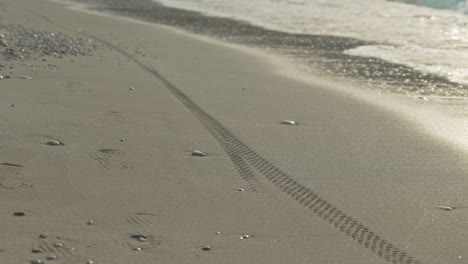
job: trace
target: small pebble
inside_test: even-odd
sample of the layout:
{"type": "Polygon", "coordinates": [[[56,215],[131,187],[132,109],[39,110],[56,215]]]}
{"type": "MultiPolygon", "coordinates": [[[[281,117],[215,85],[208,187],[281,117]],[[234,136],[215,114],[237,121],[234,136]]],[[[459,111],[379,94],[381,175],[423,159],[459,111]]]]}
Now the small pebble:
{"type": "Polygon", "coordinates": [[[42,250],[38,249],[32,249],[31,252],[34,253],[42,253],[42,250]]]}
{"type": "Polygon", "coordinates": [[[207,156],[207,154],[203,152],[196,150],[194,151],[193,151],[191,155],[194,156],[202,157],[207,156]]]}
{"type": "Polygon", "coordinates": [[[30,263],[33,264],[42,264],[45,263],[41,260],[31,260],[30,263]]]}
{"type": "Polygon", "coordinates": [[[207,251],[211,250],[211,248],[208,244],[207,246],[205,246],[201,248],[203,251],[207,251]]]}
{"type": "Polygon", "coordinates": [[[143,242],[147,240],[147,236],[145,235],[137,234],[135,235],[131,235],[131,238],[133,238],[139,241],[143,242]]]}
{"type": "Polygon", "coordinates": [[[218,231],[217,233],[216,231],[216,235],[220,235],[222,233],[218,231]]]}
{"type": "Polygon", "coordinates": [[[139,247],[137,247],[132,249],[135,251],[139,251],[143,250],[139,247]]]}
{"type": "Polygon", "coordinates": [[[88,220],[86,224],[89,225],[93,225],[94,220],[93,222],[93,220],[89,220],[89,222],[88,220]]]}
{"type": "Polygon", "coordinates": [[[14,107],[15,105],[16,104],[11,104],[11,107],[14,107]]]}
{"type": "Polygon", "coordinates": [[[27,214],[23,211],[17,211],[12,214],[15,216],[24,216],[27,214]]]}
{"type": "Polygon", "coordinates": [[[130,87],[129,90],[134,90],[135,88],[134,87],[130,87]]]}
{"type": "Polygon", "coordinates": [[[242,192],[246,190],[242,188],[241,188],[239,188],[235,190],[242,192]]]}
{"type": "Polygon", "coordinates": [[[64,247],[63,243],[57,242],[53,244],[53,246],[59,248],[63,248],[64,247]]]}
{"type": "Polygon", "coordinates": [[[120,139],[121,142],[124,142],[126,140],[124,139],[120,139]]]}
{"type": "Polygon", "coordinates": [[[53,260],[57,259],[57,256],[53,255],[49,255],[51,256],[46,256],[46,259],[49,260],[53,260]]]}
{"type": "Polygon", "coordinates": [[[243,235],[239,238],[242,239],[248,239],[251,237],[248,235],[243,235]]]}
{"type": "Polygon", "coordinates": [[[39,236],[39,238],[44,239],[48,237],[49,235],[45,233],[41,233],[39,236]]]}
{"type": "Polygon", "coordinates": [[[297,124],[296,121],[290,120],[283,120],[281,123],[281,124],[286,125],[296,125],[297,124]]]}
{"type": "Polygon", "coordinates": [[[89,260],[85,263],[88,264],[94,264],[94,261],[90,260],[89,260]]]}
{"type": "Polygon", "coordinates": [[[47,145],[56,146],[63,145],[65,144],[61,142],[56,140],[49,140],[47,143],[47,145]]]}

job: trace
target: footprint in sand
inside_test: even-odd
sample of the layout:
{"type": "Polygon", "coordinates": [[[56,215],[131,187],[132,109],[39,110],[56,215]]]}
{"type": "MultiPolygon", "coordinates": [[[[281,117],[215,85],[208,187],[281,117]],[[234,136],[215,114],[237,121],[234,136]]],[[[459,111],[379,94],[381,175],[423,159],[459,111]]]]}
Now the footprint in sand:
{"type": "Polygon", "coordinates": [[[30,189],[34,186],[31,183],[25,182],[21,173],[23,169],[23,166],[18,164],[10,163],[4,162],[6,163],[0,163],[0,189],[13,190],[19,190],[30,189]]]}
{"type": "Polygon", "coordinates": [[[149,213],[136,213],[125,217],[124,218],[125,223],[130,225],[129,230],[133,230],[131,232],[117,242],[120,245],[122,245],[136,251],[150,250],[162,244],[163,239],[159,237],[152,233],[155,229],[155,225],[157,216],[153,214],[149,213]]]}
{"type": "Polygon", "coordinates": [[[89,154],[90,157],[98,162],[98,166],[102,169],[109,170],[119,170],[130,169],[131,165],[126,161],[124,157],[124,153],[119,150],[115,149],[100,149],[95,152],[89,154]]]}

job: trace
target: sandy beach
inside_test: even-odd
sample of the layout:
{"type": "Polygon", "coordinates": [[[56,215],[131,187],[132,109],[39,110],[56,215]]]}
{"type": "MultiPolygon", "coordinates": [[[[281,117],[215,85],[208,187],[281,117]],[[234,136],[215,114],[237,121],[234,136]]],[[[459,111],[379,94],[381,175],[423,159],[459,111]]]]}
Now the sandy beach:
{"type": "Polygon", "coordinates": [[[281,66],[254,50],[223,43],[164,26],[75,10],[64,4],[42,0],[1,0],[0,5],[0,25],[17,25],[0,29],[5,51],[11,43],[26,43],[18,36],[41,39],[45,47],[28,45],[25,51],[14,49],[1,54],[0,85],[0,263],[96,263],[459,263],[466,263],[468,243],[467,157],[465,152],[434,136],[423,128],[386,108],[332,88],[320,82],[307,82],[279,72],[281,66]],[[43,50],[54,43],[54,37],[69,49],[43,50]],[[281,120],[294,120],[298,125],[283,125],[281,120]],[[191,156],[194,150],[205,152],[207,156],[191,156]],[[49,145],[52,139],[64,145],[49,145]],[[17,35],[7,42],[8,35],[17,35]]]}

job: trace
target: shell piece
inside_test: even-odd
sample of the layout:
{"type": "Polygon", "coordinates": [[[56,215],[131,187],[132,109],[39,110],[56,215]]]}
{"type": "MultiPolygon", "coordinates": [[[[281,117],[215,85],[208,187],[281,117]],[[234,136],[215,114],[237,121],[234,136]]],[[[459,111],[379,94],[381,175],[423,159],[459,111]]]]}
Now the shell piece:
{"type": "Polygon", "coordinates": [[[243,235],[239,238],[242,239],[249,239],[250,237],[250,236],[246,234],[244,235],[243,235]]]}
{"type": "Polygon", "coordinates": [[[134,87],[130,87],[129,90],[134,90],[135,88],[134,87]]]}
{"type": "Polygon", "coordinates": [[[282,123],[280,124],[287,125],[297,125],[297,122],[292,120],[284,120],[280,122],[282,123]]]}
{"type": "Polygon", "coordinates": [[[191,155],[194,156],[203,157],[207,156],[207,154],[203,152],[196,150],[194,151],[193,151],[191,155]]]}

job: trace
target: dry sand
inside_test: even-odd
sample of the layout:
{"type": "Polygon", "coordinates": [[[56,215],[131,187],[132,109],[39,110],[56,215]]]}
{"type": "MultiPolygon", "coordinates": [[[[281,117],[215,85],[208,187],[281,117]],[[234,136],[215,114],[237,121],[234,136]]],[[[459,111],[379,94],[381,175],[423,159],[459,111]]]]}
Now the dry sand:
{"type": "Polygon", "coordinates": [[[0,80],[0,215],[1,220],[0,263],[27,263],[39,259],[49,263],[162,263],[466,263],[468,243],[468,205],[465,156],[397,115],[339,92],[278,75],[272,65],[258,56],[163,27],[69,10],[63,5],[40,0],[3,0],[0,4],[0,23],[21,25],[51,32],[62,32],[75,37],[92,38],[99,46],[92,56],[48,56],[45,60],[29,58],[9,62],[14,67],[0,72],[13,78],[0,80]],[[283,119],[297,120],[298,126],[280,125],[283,119]],[[192,150],[208,152],[206,157],[191,157],[192,150]],[[46,145],[51,139],[63,142],[63,146],[46,145]],[[440,210],[437,206],[456,207],[453,211],[440,210]],[[24,211],[26,216],[14,216],[15,211],[24,211]],[[31,76],[30,80],[15,78],[24,75],[31,76]],[[50,255],[58,256],[56,260],[45,260],[50,255]],[[39,238],[41,233],[49,234],[47,238],[39,238]]]}

